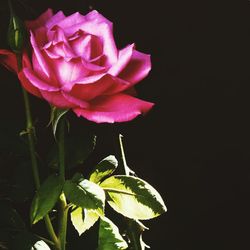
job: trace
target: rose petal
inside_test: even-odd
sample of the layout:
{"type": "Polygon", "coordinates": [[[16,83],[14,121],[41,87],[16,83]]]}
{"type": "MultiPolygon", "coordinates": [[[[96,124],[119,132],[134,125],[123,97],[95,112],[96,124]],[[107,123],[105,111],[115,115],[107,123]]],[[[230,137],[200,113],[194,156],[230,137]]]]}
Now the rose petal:
{"type": "Polygon", "coordinates": [[[40,90],[52,91],[56,91],[60,89],[56,87],[55,87],[44,81],[38,77],[37,76],[31,69],[27,68],[23,68],[23,72],[25,76],[30,82],[32,85],[40,90]]]}
{"type": "Polygon", "coordinates": [[[84,67],[83,66],[81,58],[72,58],[72,59],[68,61],[64,60],[64,58],[60,58],[58,59],[54,59],[52,63],[53,69],[56,75],[58,80],[61,84],[62,88],[64,88],[63,86],[68,84],[69,83],[74,82],[78,79],[82,77],[86,76],[89,74],[89,70],[84,67]]]}
{"type": "Polygon", "coordinates": [[[47,34],[48,38],[49,41],[53,43],[51,44],[57,44],[55,43],[61,42],[68,43],[67,38],[64,33],[63,29],[57,25],[55,25],[52,29],[48,30],[47,34]]]}
{"type": "Polygon", "coordinates": [[[112,25],[111,21],[109,24],[106,22],[100,22],[101,18],[99,19],[97,18],[93,20],[89,20],[79,23],[77,23],[68,27],[65,27],[64,30],[65,34],[68,36],[72,34],[72,31],[82,30],[87,33],[94,35],[102,39],[103,43],[103,54],[107,56],[107,64],[109,65],[113,65],[117,60],[117,49],[114,41],[112,25]]]}
{"type": "Polygon", "coordinates": [[[31,30],[36,29],[44,25],[45,25],[46,22],[53,16],[53,12],[52,9],[48,9],[48,10],[41,14],[36,20],[26,21],[25,24],[27,28],[31,30]]]}
{"type": "Polygon", "coordinates": [[[65,16],[63,12],[61,11],[58,12],[49,19],[47,21],[45,24],[46,28],[49,29],[50,29],[60,21],[64,20],[65,18],[65,16]]]}
{"type": "MultiPolygon", "coordinates": [[[[0,63],[6,67],[9,70],[15,73],[18,73],[18,69],[17,62],[16,54],[10,51],[6,50],[0,50],[0,63]]],[[[23,67],[27,67],[31,68],[31,64],[28,56],[26,51],[24,51],[22,61],[23,67]]]]}
{"type": "Polygon", "coordinates": [[[101,55],[102,53],[102,44],[100,40],[95,36],[87,34],[83,34],[83,32],[81,32],[82,34],[78,38],[74,39],[69,42],[76,55],[83,57],[85,60],[89,61],[101,55]]]}
{"type": "Polygon", "coordinates": [[[105,123],[124,122],[129,121],[133,119],[137,116],[141,114],[145,114],[147,112],[152,108],[154,104],[149,102],[144,101],[128,95],[122,94],[118,94],[113,96],[105,96],[99,97],[94,100],[90,102],[90,107],[87,109],[76,108],[72,110],[79,116],[82,116],[91,121],[98,123],[105,123]]]}
{"type": "Polygon", "coordinates": [[[57,21],[57,25],[64,29],[65,31],[65,29],[70,27],[71,31],[70,33],[72,34],[73,33],[79,29],[74,29],[73,26],[82,22],[85,22],[86,21],[85,17],[78,12],[77,12],[73,14],[64,18],[64,19],[58,22],[57,21]]]}
{"type": "Polygon", "coordinates": [[[44,75],[48,78],[50,78],[50,71],[49,67],[42,54],[37,44],[34,36],[32,32],[31,31],[31,35],[30,39],[33,50],[33,66],[34,66],[37,68],[34,70],[39,69],[40,71],[40,73],[44,75]],[[37,65],[38,64],[40,65],[37,65]]]}
{"type": "Polygon", "coordinates": [[[112,27],[112,22],[110,21],[97,11],[96,10],[92,10],[92,11],[85,15],[85,19],[88,21],[92,21],[101,23],[105,23],[109,25],[111,29],[112,27]]]}
{"type": "Polygon", "coordinates": [[[17,61],[15,53],[12,52],[7,50],[1,49],[0,52],[0,63],[4,66],[9,70],[16,73],[18,72],[17,61]]]}
{"type": "Polygon", "coordinates": [[[70,49],[68,45],[62,42],[60,42],[54,45],[49,46],[48,48],[44,49],[45,52],[49,58],[54,59],[64,58],[65,61],[70,61],[71,59],[76,57],[76,56],[71,49],[70,49]]]}
{"type": "Polygon", "coordinates": [[[104,73],[100,73],[102,74],[98,74],[84,77],[78,79],[74,81],[68,82],[63,85],[62,88],[65,91],[67,91],[70,92],[74,85],[81,85],[90,84],[94,83],[100,79],[106,74],[104,73]]]}
{"type": "Polygon", "coordinates": [[[61,91],[57,91],[53,92],[41,90],[42,91],[40,91],[44,99],[48,101],[51,104],[59,108],[70,108],[77,107],[77,105],[68,101],[62,94],[61,91]]]}
{"type": "Polygon", "coordinates": [[[81,108],[87,108],[89,107],[89,103],[81,99],[79,99],[70,94],[67,93],[63,91],[61,92],[63,96],[63,97],[69,101],[71,103],[75,104],[75,105],[80,107],[81,108]]]}
{"type": "Polygon", "coordinates": [[[130,84],[120,79],[107,74],[94,82],[90,82],[87,84],[75,84],[71,91],[70,90],[69,94],[79,99],[88,101],[93,99],[101,95],[111,95],[122,91],[128,88],[129,88],[130,84]]]}
{"type": "Polygon", "coordinates": [[[42,97],[40,92],[38,88],[37,89],[34,85],[33,86],[24,74],[22,70],[21,72],[18,73],[18,77],[21,83],[21,84],[25,90],[26,90],[30,93],[36,96],[41,98],[42,97]]]}
{"type": "Polygon", "coordinates": [[[135,47],[134,44],[130,44],[132,45],[129,45],[123,49],[119,51],[118,61],[109,69],[108,73],[112,75],[117,76],[126,66],[129,62],[132,56],[134,48],[135,47]]]}
{"type": "Polygon", "coordinates": [[[132,55],[131,60],[128,64],[121,72],[118,76],[118,77],[127,81],[133,84],[134,84],[140,81],[147,76],[149,72],[151,69],[151,64],[150,55],[145,54],[138,51],[134,50],[132,55]]]}

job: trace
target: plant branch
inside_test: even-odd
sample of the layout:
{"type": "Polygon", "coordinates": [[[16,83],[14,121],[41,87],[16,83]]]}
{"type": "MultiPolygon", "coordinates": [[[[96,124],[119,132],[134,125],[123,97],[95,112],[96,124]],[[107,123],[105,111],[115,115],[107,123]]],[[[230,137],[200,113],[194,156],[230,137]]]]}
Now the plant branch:
{"type": "MultiPolygon", "coordinates": [[[[67,204],[66,198],[64,194],[65,193],[62,193],[59,199],[59,237],[58,235],[60,242],[61,246],[61,250],[65,250],[66,249],[66,245],[67,225],[68,213],[69,207],[67,204]]],[[[58,141],[59,161],[59,174],[63,181],[65,181],[65,120],[62,118],[59,122],[59,136],[58,141]]]]}
{"type": "MultiPolygon", "coordinates": [[[[26,118],[26,132],[27,132],[29,148],[31,160],[31,164],[34,181],[36,190],[40,189],[40,181],[38,167],[36,156],[34,138],[35,131],[34,128],[33,123],[30,106],[28,94],[24,88],[22,88],[24,102],[26,118]]],[[[59,244],[58,240],[52,225],[49,215],[45,215],[44,219],[47,230],[57,249],[60,249],[58,244],[59,244]]],[[[16,56],[17,60],[18,70],[19,72],[22,68],[22,54],[17,52],[16,56]]]]}
{"type": "MultiPolygon", "coordinates": [[[[126,219],[127,227],[127,232],[130,242],[131,249],[136,250],[141,250],[141,248],[139,244],[138,246],[138,242],[136,238],[135,230],[133,226],[133,220],[128,218],[124,218],[126,219]]],[[[122,138],[124,137],[120,134],[118,135],[120,150],[121,158],[124,171],[126,176],[130,176],[130,174],[134,175],[134,172],[129,168],[127,164],[126,157],[125,153],[122,138]]]]}

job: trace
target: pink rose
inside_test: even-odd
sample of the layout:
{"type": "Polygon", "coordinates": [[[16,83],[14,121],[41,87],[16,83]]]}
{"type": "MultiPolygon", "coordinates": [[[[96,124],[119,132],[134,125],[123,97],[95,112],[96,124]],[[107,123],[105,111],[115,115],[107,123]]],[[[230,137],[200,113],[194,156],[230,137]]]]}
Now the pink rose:
{"type": "Polygon", "coordinates": [[[29,59],[26,52],[23,53],[23,68],[19,73],[17,70],[17,64],[15,56],[12,52],[5,50],[0,50],[0,62],[13,71],[17,73],[22,85],[29,93],[45,99],[51,104],[59,108],[71,108],[78,116],[82,116],[89,120],[99,123],[107,122],[108,123],[130,121],[140,114],[146,113],[152,108],[153,103],[147,102],[134,97],[135,93],[133,86],[147,76],[151,68],[150,56],[135,50],[135,45],[132,44],[120,50],[118,50],[114,41],[112,27],[112,23],[96,11],[92,11],[84,16],[78,13],[65,17],[62,10],[53,15],[52,10],[49,9],[35,20],[26,22],[26,26],[30,32],[30,41],[32,52],[32,60],[29,59]]]}

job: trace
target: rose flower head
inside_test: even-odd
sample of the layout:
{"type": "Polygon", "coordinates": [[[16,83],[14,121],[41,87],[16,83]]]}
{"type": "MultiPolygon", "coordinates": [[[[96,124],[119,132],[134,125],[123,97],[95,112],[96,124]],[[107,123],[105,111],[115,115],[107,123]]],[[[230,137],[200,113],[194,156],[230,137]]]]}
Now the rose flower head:
{"type": "Polygon", "coordinates": [[[17,73],[22,86],[30,93],[36,96],[44,99],[56,107],[66,109],[72,109],[76,114],[96,123],[108,123],[129,121],[141,114],[144,114],[152,108],[153,104],[139,99],[135,97],[134,85],[146,77],[151,68],[150,56],[136,50],[134,44],[129,45],[119,51],[116,46],[113,35],[112,23],[95,10],[90,12],[84,16],[78,12],[66,17],[61,10],[54,15],[51,9],[49,9],[35,20],[26,22],[25,25],[30,34],[31,59],[25,50],[23,50],[23,68],[18,72],[16,56],[13,52],[6,50],[0,50],[0,62],[9,69],[17,73]]]}

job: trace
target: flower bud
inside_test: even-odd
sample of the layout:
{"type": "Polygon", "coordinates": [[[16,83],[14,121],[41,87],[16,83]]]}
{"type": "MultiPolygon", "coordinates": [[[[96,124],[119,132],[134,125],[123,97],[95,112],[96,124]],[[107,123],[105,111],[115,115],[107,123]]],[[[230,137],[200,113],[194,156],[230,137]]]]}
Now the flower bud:
{"type": "Polygon", "coordinates": [[[20,53],[22,50],[24,46],[25,35],[26,31],[23,23],[21,19],[20,19],[15,15],[11,15],[10,21],[8,29],[8,43],[11,49],[16,53],[20,53]]]}

